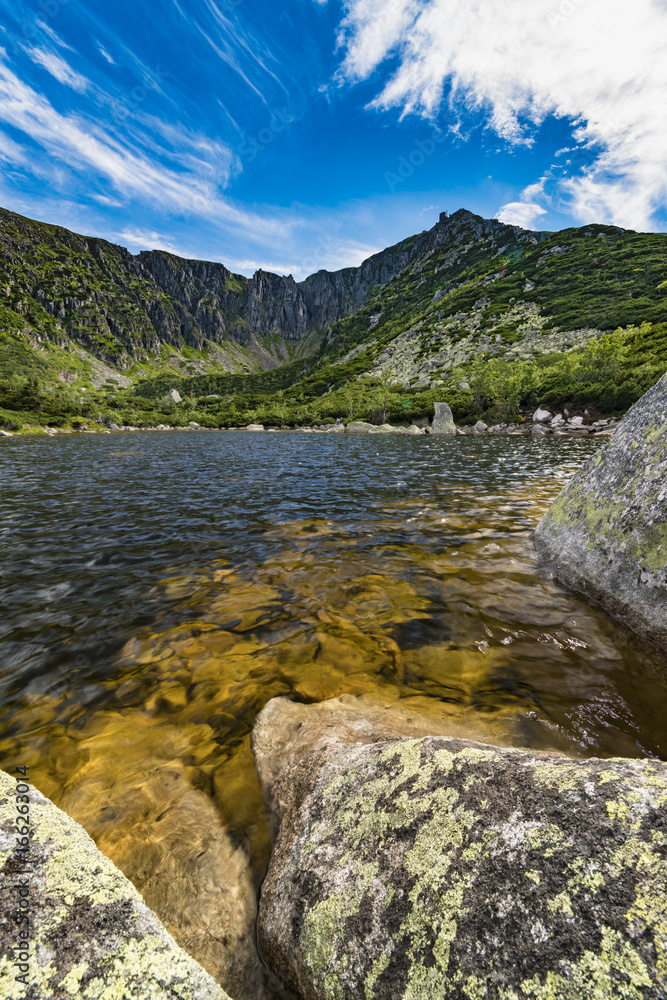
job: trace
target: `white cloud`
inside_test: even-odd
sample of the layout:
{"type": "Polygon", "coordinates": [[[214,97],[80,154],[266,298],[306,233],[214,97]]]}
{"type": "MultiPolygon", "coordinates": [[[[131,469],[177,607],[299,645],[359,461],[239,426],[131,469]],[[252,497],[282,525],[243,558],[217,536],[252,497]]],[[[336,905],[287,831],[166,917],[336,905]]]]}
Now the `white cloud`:
{"type": "Polygon", "coordinates": [[[524,229],[534,229],[536,219],[540,216],[546,214],[546,210],[538,204],[522,202],[513,202],[503,205],[495,217],[501,222],[508,225],[519,226],[524,229]]]}
{"type": "Polygon", "coordinates": [[[176,245],[171,238],[157,232],[134,229],[126,229],[116,235],[122,245],[136,251],[155,249],[162,250],[166,252],[189,260],[193,256],[185,252],[176,245]]]}
{"type": "MultiPolygon", "coordinates": [[[[46,98],[19,79],[2,61],[4,50],[0,50],[0,120],[21,131],[48,153],[52,164],[65,163],[70,170],[88,171],[92,168],[96,175],[108,179],[119,193],[179,213],[193,214],[228,225],[243,227],[265,234],[285,234],[285,224],[237,209],[218,194],[219,164],[211,166],[201,154],[199,159],[193,156],[187,160],[187,169],[182,168],[182,153],[173,150],[173,159],[178,169],[172,169],[154,157],[148,158],[141,150],[139,144],[126,143],[118,136],[106,131],[94,122],[73,114],[65,115],[57,111],[46,98]]],[[[168,160],[170,152],[163,149],[161,154],[168,160]]]]}
{"type": "Polygon", "coordinates": [[[40,65],[63,85],[68,86],[81,93],[85,92],[89,86],[89,82],[84,76],[73,70],[61,56],[42,48],[33,48],[28,50],[28,54],[33,62],[40,65]]]}
{"type": "Polygon", "coordinates": [[[114,59],[100,43],[98,43],[98,49],[100,53],[107,62],[112,65],[117,65],[114,59]]]}
{"type": "Polygon", "coordinates": [[[380,109],[399,107],[403,112],[435,117],[445,99],[452,109],[484,110],[497,133],[514,144],[531,136],[525,122],[540,123],[548,114],[570,119],[576,123],[575,140],[595,153],[579,166],[571,162],[567,181],[551,184],[551,196],[584,221],[607,221],[638,228],[649,228],[654,214],[667,203],[667,59],[667,5],[661,0],[635,0],[631,7],[619,0],[477,0],[463,5],[459,0],[346,0],[346,13],[339,36],[346,52],[339,79],[354,82],[369,78],[387,59],[396,60],[395,69],[372,105],[380,109]]]}

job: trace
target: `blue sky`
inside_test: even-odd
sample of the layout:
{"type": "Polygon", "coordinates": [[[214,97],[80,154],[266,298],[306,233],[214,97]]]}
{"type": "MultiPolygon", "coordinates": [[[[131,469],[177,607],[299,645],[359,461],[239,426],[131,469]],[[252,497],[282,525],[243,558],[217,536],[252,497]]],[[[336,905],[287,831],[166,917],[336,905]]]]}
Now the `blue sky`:
{"type": "Polygon", "coordinates": [[[356,264],[374,251],[434,224],[440,211],[462,208],[536,228],[555,229],[588,221],[605,221],[640,229],[665,229],[667,139],[664,119],[666,14],[662,0],[635,0],[633,10],[615,0],[470,0],[293,0],[281,9],[265,0],[87,0],[0,0],[0,205],[128,246],[134,251],[158,246],[186,256],[219,260],[247,275],[259,267],[301,277],[315,270],[356,264]]]}

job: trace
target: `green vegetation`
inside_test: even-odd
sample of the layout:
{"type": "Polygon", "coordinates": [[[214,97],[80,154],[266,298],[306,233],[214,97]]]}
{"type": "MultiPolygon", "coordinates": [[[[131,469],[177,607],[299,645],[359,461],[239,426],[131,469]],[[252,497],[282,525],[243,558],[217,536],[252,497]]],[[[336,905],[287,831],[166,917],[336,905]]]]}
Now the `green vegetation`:
{"type": "MultiPolygon", "coordinates": [[[[661,234],[638,234],[607,226],[589,226],[553,234],[528,234],[460,212],[391,283],[371,290],[366,304],[319,336],[314,330],[307,340],[288,342],[272,331],[261,340],[264,350],[293,360],[269,371],[251,370],[257,359],[245,345],[231,339],[214,342],[198,334],[191,343],[182,339],[183,304],[149,281],[143,265],[121,248],[2,213],[0,271],[0,422],[4,427],[93,425],[184,426],[193,421],[207,427],[241,426],[251,422],[282,426],[360,419],[401,423],[432,414],[434,401],[448,401],[458,423],[511,421],[523,418],[538,405],[608,414],[622,413],[667,370],[667,237],[661,234]],[[173,388],[184,398],[177,404],[168,395],[173,388]]],[[[224,272],[225,315],[243,304],[247,279],[224,272]]],[[[180,266],[190,263],[163,253],[150,256],[150,267],[167,267],[177,283],[180,266]]],[[[196,309],[210,317],[218,315],[222,300],[203,290],[196,309]]],[[[247,324],[238,312],[235,322],[245,338],[247,324]]]]}

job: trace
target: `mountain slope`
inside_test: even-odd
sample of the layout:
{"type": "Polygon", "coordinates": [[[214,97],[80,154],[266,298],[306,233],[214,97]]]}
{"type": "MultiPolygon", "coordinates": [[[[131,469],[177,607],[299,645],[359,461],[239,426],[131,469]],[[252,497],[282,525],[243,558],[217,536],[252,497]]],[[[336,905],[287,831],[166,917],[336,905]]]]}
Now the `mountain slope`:
{"type": "Polygon", "coordinates": [[[292,278],[259,271],[250,279],[231,273],[223,264],[183,259],[163,251],[145,251],[135,256],[122,247],[0,210],[0,330],[23,331],[37,341],[79,345],[94,357],[121,370],[158,356],[164,347],[212,350],[221,369],[270,368],[311,352],[325,328],[361,307],[372,291],[390,282],[411,262],[421,256],[441,238],[444,227],[440,222],[434,229],[374,255],[357,268],[348,268],[333,273],[321,271],[298,283],[292,278]],[[227,353],[215,350],[215,345],[226,348],[227,353]]]}
{"type": "Polygon", "coordinates": [[[491,413],[514,414],[538,401],[619,409],[628,406],[667,369],[667,236],[593,225],[554,234],[529,232],[460,210],[450,217],[443,213],[435,227],[371,257],[358,268],[313,274],[302,282],[259,271],[250,279],[232,274],[221,264],[184,260],[157,250],[134,256],[120,247],[5,213],[0,218],[0,409],[41,414],[38,423],[58,415],[126,413],[126,423],[186,422],[190,418],[211,426],[246,423],[253,417],[272,424],[365,415],[389,408],[395,419],[428,411],[436,398],[449,401],[460,421],[491,413]],[[164,397],[175,387],[186,399],[176,407],[164,397]]]}

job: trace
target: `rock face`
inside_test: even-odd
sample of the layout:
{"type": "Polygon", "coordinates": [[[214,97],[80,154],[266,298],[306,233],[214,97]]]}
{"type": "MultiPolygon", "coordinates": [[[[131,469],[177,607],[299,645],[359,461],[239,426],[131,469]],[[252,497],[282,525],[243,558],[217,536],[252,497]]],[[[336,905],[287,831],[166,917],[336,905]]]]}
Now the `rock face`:
{"type": "Polygon", "coordinates": [[[665,376],[634,405],[617,428],[612,441],[585,464],[548,511],[535,532],[534,540],[540,556],[554,564],[562,582],[599,602],[609,613],[663,646],[667,646],[667,376],[665,376]]]}
{"type": "Polygon", "coordinates": [[[111,363],[126,365],[146,351],[158,351],[161,343],[201,348],[206,340],[219,344],[229,339],[252,346],[255,338],[280,337],[287,341],[304,340],[327,329],[332,323],[358,310],[374,292],[394,279],[405,267],[439,245],[465,223],[479,233],[507,229],[495,220],[483,221],[464,211],[367,259],[359,266],[332,272],[321,270],[298,283],[292,278],[258,270],[251,279],[231,272],[221,263],[184,259],[161,250],[144,251],[135,256],[123,247],[31,220],[0,208],[0,286],[6,290],[2,303],[26,319],[26,330],[60,343],[69,337],[111,363]]]}
{"type": "Polygon", "coordinates": [[[30,824],[33,834],[26,866],[17,850],[16,778],[0,771],[0,861],[3,875],[0,920],[0,996],[9,1000],[27,997],[31,1000],[65,1000],[70,997],[94,1000],[131,997],[138,1000],[229,1000],[226,994],[203,969],[177,945],[128,880],[98,849],[83,829],[32,787],[29,793],[30,824]],[[21,927],[16,918],[21,899],[28,899],[31,921],[27,963],[23,962],[21,927]],[[15,978],[25,973],[29,986],[15,978]],[[28,896],[19,892],[27,884],[28,896]],[[32,874],[24,875],[27,866],[32,874]]]}
{"type": "MultiPolygon", "coordinates": [[[[280,723],[281,710],[269,704],[271,716],[255,742],[255,751],[279,829],[269,871],[260,900],[259,943],[268,965],[297,1000],[448,1000],[584,1000],[658,1000],[667,994],[667,765],[653,760],[578,760],[439,737],[386,739],[389,715],[375,745],[366,732],[356,731],[356,743],[346,746],[333,729],[314,744],[308,725],[296,729],[293,709],[287,714],[292,730],[292,746],[267,765],[263,748],[272,745],[265,728],[280,723]]],[[[300,706],[305,723],[312,708],[300,706]]]]}
{"type": "Polygon", "coordinates": [[[451,409],[447,403],[443,402],[436,402],[434,405],[434,417],[431,430],[431,434],[444,435],[456,435],[456,429],[451,409]]]}

